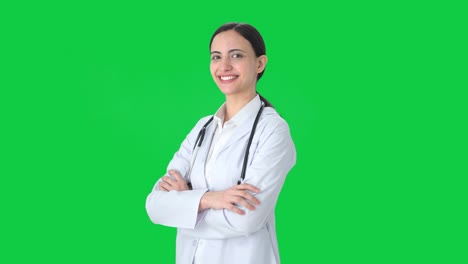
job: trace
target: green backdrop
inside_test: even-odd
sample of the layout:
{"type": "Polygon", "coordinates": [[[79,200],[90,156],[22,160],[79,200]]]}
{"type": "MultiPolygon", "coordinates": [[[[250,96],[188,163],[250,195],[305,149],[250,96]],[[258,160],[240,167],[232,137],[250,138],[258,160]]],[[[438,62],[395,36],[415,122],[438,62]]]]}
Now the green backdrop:
{"type": "Polygon", "coordinates": [[[145,213],[145,198],[186,135],[200,117],[214,113],[223,101],[223,97],[213,82],[209,72],[209,39],[216,28],[227,21],[248,22],[257,27],[266,40],[269,63],[258,88],[288,122],[297,150],[297,164],[288,176],[276,208],[279,243],[282,263],[467,263],[467,186],[466,101],[467,78],[466,7],[455,2],[400,1],[329,1],[297,3],[293,1],[173,2],[166,3],[130,1],[126,3],[111,1],[33,1],[14,4],[0,4],[1,56],[0,108],[1,112],[1,228],[1,263],[175,263],[175,229],[152,224],[145,213]]]}

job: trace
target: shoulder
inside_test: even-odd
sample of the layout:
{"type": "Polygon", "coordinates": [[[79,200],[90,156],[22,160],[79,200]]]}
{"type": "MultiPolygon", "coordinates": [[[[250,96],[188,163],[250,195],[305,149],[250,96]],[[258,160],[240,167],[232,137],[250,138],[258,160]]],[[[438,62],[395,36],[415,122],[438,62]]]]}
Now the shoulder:
{"type": "Polygon", "coordinates": [[[289,126],[285,119],[281,117],[275,109],[270,107],[266,107],[258,124],[258,129],[256,135],[258,132],[258,144],[259,148],[268,149],[282,152],[283,153],[295,153],[295,148],[293,140],[291,134],[289,126]]]}
{"type": "Polygon", "coordinates": [[[270,107],[265,107],[262,114],[261,118],[259,122],[259,127],[260,125],[265,128],[264,129],[273,133],[282,132],[289,132],[289,128],[288,124],[285,119],[282,118],[274,108],[270,107]]]}
{"type": "Polygon", "coordinates": [[[209,115],[209,116],[202,117],[202,118],[198,120],[195,126],[195,128],[199,128],[203,127],[206,123],[212,119],[213,115],[209,115]]]}
{"type": "Polygon", "coordinates": [[[192,128],[190,133],[198,133],[203,126],[214,116],[210,115],[208,116],[202,117],[202,118],[198,120],[193,128],[192,128]]]}

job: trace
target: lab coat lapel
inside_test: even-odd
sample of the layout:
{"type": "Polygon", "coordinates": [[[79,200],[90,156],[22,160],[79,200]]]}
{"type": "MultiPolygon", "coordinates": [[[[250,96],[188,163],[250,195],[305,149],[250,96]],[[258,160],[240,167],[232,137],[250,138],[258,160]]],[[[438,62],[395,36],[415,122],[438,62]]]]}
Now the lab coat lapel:
{"type": "Polygon", "coordinates": [[[205,165],[207,157],[208,152],[212,143],[215,126],[215,124],[210,124],[207,128],[203,142],[198,154],[196,162],[194,163],[193,172],[197,175],[201,175],[203,176],[196,179],[192,179],[192,182],[197,180],[197,185],[202,186],[202,188],[208,188],[206,181],[205,169],[205,165]]]}
{"type": "MultiPolygon", "coordinates": [[[[218,155],[220,154],[230,146],[235,143],[240,144],[247,144],[248,138],[252,129],[253,124],[255,120],[257,112],[253,115],[252,115],[243,122],[237,129],[232,137],[218,153],[218,155]]],[[[272,108],[270,107],[265,107],[261,115],[259,121],[259,125],[264,116],[269,115],[270,115],[277,112],[272,108]]],[[[259,133],[258,125],[255,133],[259,133]]]]}
{"type": "Polygon", "coordinates": [[[238,144],[247,144],[248,136],[253,124],[255,116],[252,117],[254,118],[249,118],[237,127],[236,130],[232,136],[226,143],[218,153],[218,155],[235,143],[238,144]]]}

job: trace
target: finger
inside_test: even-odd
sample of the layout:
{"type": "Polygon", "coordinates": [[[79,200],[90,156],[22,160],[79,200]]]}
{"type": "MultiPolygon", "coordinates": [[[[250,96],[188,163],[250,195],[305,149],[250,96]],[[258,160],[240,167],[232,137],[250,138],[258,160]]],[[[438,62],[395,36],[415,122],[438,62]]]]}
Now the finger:
{"type": "Polygon", "coordinates": [[[259,200],[254,196],[248,192],[244,191],[241,191],[243,192],[239,195],[242,197],[246,200],[247,200],[255,204],[255,205],[259,205],[260,204],[260,200],[259,200]]]}
{"type": "Polygon", "coordinates": [[[175,185],[177,183],[176,180],[175,180],[168,176],[164,176],[162,180],[172,186],[173,185],[175,185]]]}
{"type": "Polygon", "coordinates": [[[185,181],[182,177],[178,171],[174,170],[170,170],[169,172],[171,176],[172,175],[176,180],[176,181],[183,182],[181,181],[185,181]]]}
{"type": "Polygon", "coordinates": [[[236,188],[238,190],[247,190],[258,193],[261,191],[256,187],[252,185],[244,183],[244,184],[237,185],[236,188]]]}
{"type": "Polygon", "coordinates": [[[230,204],[227,209],[231,211],[240,215],[245,215],[245,212],[233,204],[230,204]]]}
{"type": "Polygon", "coordinates": [[[177,184],[172,186],[176,189],[174,190],[181,191],[187,190],[189,189],[187,184],[183,181],[184,182],[177,182],[177,184]]]}
{"type": "Polygon", "coordinates": [[[235,200],[235,204],[244,206],[246,208],[250,210],[254,210],[256,209],[254,205],[253,205],[243,198],[239,197],[238,196],[235,200]]]}
{"type": "Polygon", "coordinates": [[[167,189],[168,185],[168,184],[164,182],[161,182],[159,185],[159,190],[165,191],[169,191],[168,187],[167,189]]]}
{"type": "Polygon", "coordinates": [[[260,204],[260,200],[258,200],[255,196],[251,194],[247,191],[241,190],[235,190],[230,193],[233,197],[239,197],[243,199],[247,200],[256,205],[258,205],[260,204]]]}

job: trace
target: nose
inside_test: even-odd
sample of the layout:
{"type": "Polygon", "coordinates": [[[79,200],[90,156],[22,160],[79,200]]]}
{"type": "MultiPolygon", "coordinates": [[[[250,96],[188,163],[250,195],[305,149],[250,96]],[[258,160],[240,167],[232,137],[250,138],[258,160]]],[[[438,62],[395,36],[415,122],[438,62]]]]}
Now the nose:
{"type": "Polygon", "coordinates": [[[224,58],[222,61],[221,66],[223,71],[228,71],[232,69],[232,65],[230,59],[231,58],[224,58]]]}

